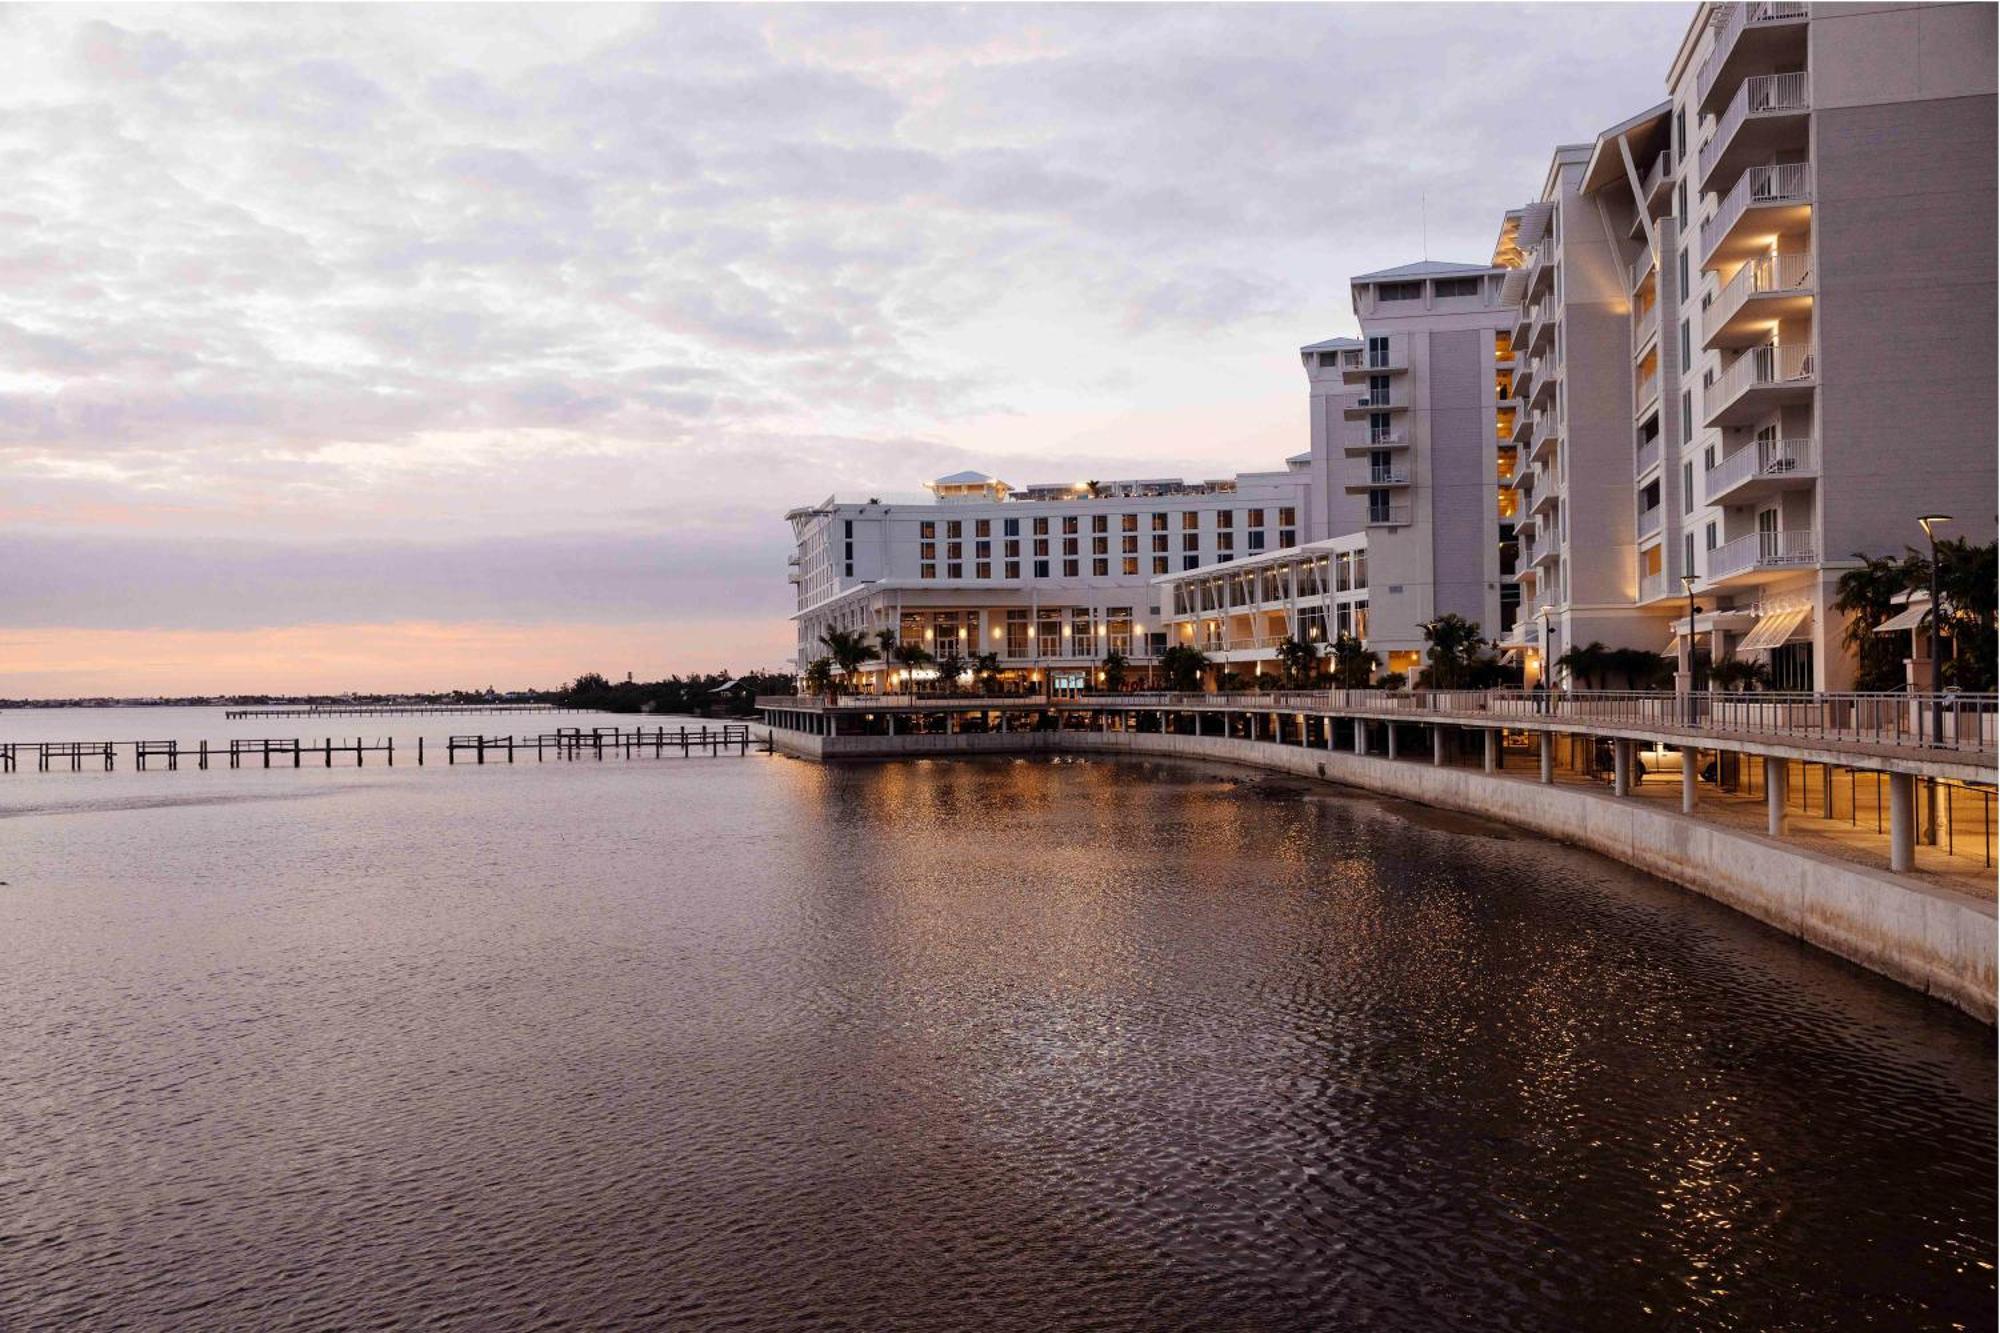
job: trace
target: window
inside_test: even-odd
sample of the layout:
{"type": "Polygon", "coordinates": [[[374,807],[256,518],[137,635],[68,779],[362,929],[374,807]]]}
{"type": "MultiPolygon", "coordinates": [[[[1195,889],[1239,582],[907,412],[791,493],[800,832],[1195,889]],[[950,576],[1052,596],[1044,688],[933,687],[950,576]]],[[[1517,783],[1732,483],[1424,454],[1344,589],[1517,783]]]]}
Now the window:
{"type": "Polygon", "coordinates": [[[1278,522],[1280,527],[1294,527],[1296,523],[1296,512],[1294,507],[1281,507],[1278,512],[1278,522]]]}
{"type": "Polygon", "coordinates": [[[936,543],[929,541],[920,542],[920,559],[930,561],[936,559],[936,543]]]}
{"type": "Polygon", "coordinates": [[[1021,563],[1017,560],[1009,560],[1004,563],[1004,577],[1008,580],[1018,580],[1021,575],[1021,563]]]}
{"type": "Polygon", "coordinates": [[[1367,340],[1367,366],[1375,368],[1382,368],[1390,365],[1389,338],[1385,335],[1370,335],[1367,340]]]}
{"type": "Polygon", "coordinates": [[[1684,446],[1692,441],[1694,428],[1691,391],[1683,390],[1681,394],[1681,442],[1684,446]]]}
{"type": "Polygon", "coordinates": [[[1197,529],[1199,525],[1199,511],[1189,510],[1182,513],[1182,528],[1186,531],[1191,531],[1197,529]]]}
{"type": "Polygon", "coordinates": [[[1032,555],[1039,557],[1047,557],[1050,553],[1050,540],[1045,537],[1032,539],[1032,555]]]}
{"type": "Polygon", "coordinates": [[[1126,575],[1137,575],[1139,571],[1139,559],[1135,556],[1127,556],[1122,558],[1122,572],[1126,575]]]}
{"type": "Polygon", "coordinates": [[[1682,471],[1683,505],[1682,510],[1683,514],[1691,514],[1695,505],[1694,488],[1694,467],[1692,461],[1683,462],[1682,471]]]}
{"type": "Polygon", "coordinates": [[[1199,534],[1194,532],[1188,532],[1183,535],[1182,549],[1186,552],[1193,552],[1199,550],[1199,534]]]}
{"type": "Polygon", "coordinates": [[[1715,550],[1719,542],[1718,523],[1711,521],[1706,525],[1705,534],[1705,549],[1711,551],[1715,550]]]}
{"type": "Polygon", "coordinates": [[[1003,519],[1003,536],[1010,537],[1020,537],[1020,520],[1016,518],[1003,519]]]}
{"type": "Polygon", "coordinates": [[[1025,658],[1029,656],[1029,640],[1030,630],[1029,613],[1025,610],[1008,610],[1006,617],[1006,655],[1011,658],[1025,658]]]}
{"type": "Polygon", "coordinates": [[[1683,372],[1690,366],[1691,358],[1690,326],[1688,320],[1682,319],[1679,326],[1679,337],[1680,365],[1683,372]]]}
{"type": "Polygon", "coordinates": [[[992,544],[990,540],[974,540],[974,554],[977,559],[989,559],[992,553],[991,548],[992,544]]]}
{"type": "Polygon", "coordinates": [[[1704,448],[1703,462],[1705,471],[1712,471],[1716,464],[1716,447],[1713,443],[1704,448]]]}
{"type": "Polygon", "coordinates": [[[1109,515],[1103,514],[1092,515],[1091,533],[1107,533],[1109,529],[1109,515]]]}
{"type": "Polygon", "coordinates": [[[1481,286],[1481,279],[1477,277],[1437,279],[1433,284],[1433,295],[1438,298],[1449,298],[1478,296],[1481,286]]]}
{"type": "Polygon", "coordinates": [[[1691,531],[1683,535],[1683,560],[1682,573],[1693,573],[1695,568],[1694,561],[1694,535],[1691,531]]]}
{"type": "Polygon", "coordinates": [[[1370,375],[1369,380],[1369,393],[1367,402],[1377,406],[1388,405],[1391,396],[1390,377],[1385,375],[1370,375]]]}
{"type": "Polygon", "coordinates": [[[934,521],[921,521],[920,526],[920,538],[927,540],[936,539],[936,525],[934,521]]]}
{"type": "Polygon", "coordinates": [[[937,576],[935,563],[926,562],[921,564],[920,569],[920,578],[925,579],[935,579],[937,576]]]}
{"type": "Polygon", "coordinates": [[[1228,530],[1233,527],[1234,515],[1233,511],[1227,510],[1221,510],[1216,513],[1215,524],[1219,530],[1228,530]]]}
{"type": "Polygon", "coordinates": [[[1064,577],[1071,578],[1079,577],[1079,560],[1072,558],[1062,561],[1063,573],[1064,577]]]}
{"type": "Polygon", "coordinates": [[[991,564],[987,561],[975,561],[975,578],[982,580],[991,579],[991,564]]]}
{"type": "Polygon", "coordinates": [[[991,521],[987,519],[980,519],[975,521],[975,537],[991,537],[991,521]]]}
{"type": "MultiPolygon", "coordinates": [[[[1687,192],[1687,182],[1684,176],[1677,186],[1676,201],[1676,217],[1678,225],[1684,229],[1688,219],[1687,192]]],[[[1685,286],[1683,286],[1683,298],[1685,295],[1685,286]]]]}
{"type": "Polygon", "coordinates": [[[1138,528],[1138,514],[1128,513],[1121,516],[1121,532],[1136,532],[1138,528]]]}
{"type": "Polygon", "coordinates": [[[1097,536],[1092,538],[1091,546],[1093,555],[1105,555],[1109,553],[1109,539],[1105,536],[1097,536]]]}
{"type": "Polygon", "coordinates": [[[854,525],[852,520],[846,520],[843,525],[845,538],[851,540],[854,534],[854,525]]]}
{"type": "Polygon", "coordinates": [[[1227,531],[1217,533],[1215,541],[1217,552],[1234,551],[1233,543],[1234,533],[1227,531]]]}
{"type": "Polygon", "coordinates": [[[1169,528],[1168,514],[1164,512],[1154,512],[1151,516],[1151,530],[1157,532],[1165,531],[1169,528]]]}
{"type": "Polygon", "coordinates": [[[1672,142],[1675,156],[1674,160],[1677,164],[1684,158],[1686,150],[1685,108],[1677,108],[1674,115],[1672,127],[1672,142]]]}
{"type": "Polygon", "coordinates": [[[1152,575],[1164,575],[1170,572],[1170,558],[1162,555],[1155,555],[1152,559],[1152,575]]]}
{"type": "Polygon", "coordinates": [[[947,521],[945,536],[949,539],[959,539],[963,537],[961,521],[947,521]]]}
{"type": "Polygon", "coordinates": [[[1079,533],[1079,520],[1077,516],[1067,515],[1062,518],[1062,532],[1066,535],[1079,533]]]}
{"type": "Polygon", "coordinates": [[[1689,258],[1687,249],[1682,249],[1677,256],[1678,278],[1678,300],[1684,302],[1689,298],[1689,258]]]}
{"type": "Polygon", "coordinates": [[[1008,539],[1003,542],[1003,553],[1007,558],[1014,559],[1019,557],[1021,553],[1021,542],[1017,539],[1008,539]]]}
{"type": "Polygon", "coordinates": [[[1380,283],[1376,284],[1376,296],[1379,301],[1386,302],[1421,300],[1423,295],[1423,285],[1421,281],[1380,283]]]}
{"type": "Polygon", "coordinates": [[[1246,525],[1250,527],[1261,527],[1265,525],[1265,511],[1261,509],[1246,510],[1246,525]]]}
{"type": "Polygon", "coordinates": [[[1066,556],[1073,556],[1079,554],[1079,539],[1074,537],[1064,537],[1062,541],[1062,553],[1066,556]]]}
{"type": "Polygon", "coordinates": [[[1032,530],[1034,535],[1041,536],[1047,535],[1049,531],[1049,521],[1047,517],[1034,517],[1032,530]]]}
{"type": "Polygon", "coordinates": [[[947,563],[946,570],[946,577],[951,580],[959,580],[963,578],[963,565],[959,563],[947,563]]]}
{"type": "Polygon", "coordinates": [[[1248,540],[1248,550],[1259,551],[1265,548],[1266,533],[1261,530],[1252,530],[1247,534],[1248,540]]]}
{"type": "Polygon", "coordinates": [[[1050,563],[1047,559],[1037,559],[1032,562],[1033,577],[1037,579],[1045,579],[1049,577],[1050,563]]]}
{"type": "Polygon", "coordinates": [[[1182,566],[1183,571],[1196,569],[1199,565],[1199,559],[1198,555],[1184,555],[1182,566]]]}
{"type": "Polygon", "coordinates": [[[1136,554],[1138,550],[1138,537],[1134,535],[1126,535],[1121,538],[1121,554],[1136,554]]]}
{"type": "Polygon", "coordinates": [[[952,560],[963,559],[963,542],[949,541],[946,545],[946,560],[952,560]]]}
{"type": "Polygon", "coordinates": [[[1297,535],[1295,529],[1284,528],[1279,531],[1278,540],[1280,547],[1290,547],[1297,545],[1297,535]]]}
{"type": "Polygon", "coordinates": [[[1372,412],[1369,417],[1369,443],[1381,443],[1389,441],[1392,437],[1391,416],[1385,412],[1372,412]]]}
{"type": "Polygon", "coordinates": [[[1093,577],[1106,577],[1109,572],[1109,560],[1105,558],[1094,558],[1092,562],[1093,577]]]}
{"type": "Polygon", "coordinates": [[[1165,533],[1154,533],[1151,539],[1153,552],[1164,552],[1170,549],[1170,536],[1165,533]]]}

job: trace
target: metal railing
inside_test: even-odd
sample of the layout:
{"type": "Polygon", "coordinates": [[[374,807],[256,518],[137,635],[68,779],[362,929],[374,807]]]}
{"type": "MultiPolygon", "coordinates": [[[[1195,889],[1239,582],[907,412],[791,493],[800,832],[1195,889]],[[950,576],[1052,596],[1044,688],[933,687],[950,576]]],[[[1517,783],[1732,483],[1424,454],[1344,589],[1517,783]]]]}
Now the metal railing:
{"type": "Polygon", "coordinates": [[[1649,202],[1659,188],[1671,178],[1672,163],[1670,153],[1664,149],[1652,162],[1642,181],[1641,190],[1641,198],[1649,202]]]}
{"type": "Polygon", "coordinates": [[[1639,581],[1638,601],[1643,604],[1667,596],[1672,590],[1667,573],[1663,572],[1642,575],[1639,581]]]}
{"type": "Polygon", "coordinates": [[[1641,375],[1636,382],[1634,400],[1636,413],[1643,413],[1653,402],[1657,401],[1659,383],[1657,371],[1641,375]]]}
{"type": "Polygon", "coordinates": [[[1634,477],[1644,476],[1661,462],[1663,454],[1663,446],[1658,438],[1640,447],[1636,455],[1634,477]]]}
{"type": "Polygon", "coordinates": [[[1808,5],[1801,0],[1750,0],[1720,7],[1717,14],[1711,51],[1697,71],[1696,90],[1698,100],[1705,101],[1743,29],[1748,26],[1794,20],[1808,17],[1808,5]]]}
{"type": "Polygon", "coordinates": [[[1776,346],[1768,345],[1747,350],[1726,368],[1716,383],[1714,395],[1708,409],[1711,416],[1730,405],[1743,393],[1754,388],[1809,381],[1816,375],[1816,360],[1812,344],[1794,343],[1776,346]]]}
{"type": "Polygon", "coordinates": [[[1710,254],[1750,207],[1758,205],[1809,202],[1812,196],[1813,176],[1811,162],[1750,166],[1719,204],[1714,216],[1702,225],[1701,234],[1703,256],[1710,254]]]}
{"type": "Polygon", "coordinates": [[[1805,71],[1755,76],[1745,79],[1719,119],[1714,134],[1699,152],[1699,173],[1705,179],[1745,120],[1751,115],[1804,112],[1811,109],[1809,78],[1805,71]]]}
{"type": "Polygon", "coordinates": [[[1368,483],[1373,486],[1408,485],[1410,480],[1406,469],[1391,467],[1370,467],[1368,483]]]}
{"type": "Polygon", "coordinates": [[[1704,316],[1704,330],[1710,337],[1728,322],[1752,296],[1777,292],[1802,290],[1810,287],[1813,278],[1812,257],[1809,252],[1783,252],[1775,255],[1763,255],[1746,262],[1719,292],[1704,316]]]}
{"type": "Polygon", "coordinates": [[[1727,456],[1705,474],[1705,494],[1712,502],[1748,480],[1764,477],[1811,476],[1817,471],[1816,447],[1813,438],[1786,440],[1762,440],[1727,456]]]}
{"type": "Polygon", "coordinates": [[[1708,553],[1707,577],[1711,580],[1757,569],[1808,566],[1818,563],[1818,530],[1809,528],[1777,531],[1758,531],[1723,543],[1708,553]]]}
{"type": "Polygon", "coordinates": [[[1663,523],[1664,505],[1657,504],[1639,513],[1637,521],[1637,538],[1643,540],[1659,532],[1663,523]]]}
{"type": "Polygon", "coordinates": [[[1657,335],[1660,319],[1658,302],[1654,301],[1634,315],[1632,333],[1632,347],[1635,354],[1643,348],[1649,340],[1657,335]]]}

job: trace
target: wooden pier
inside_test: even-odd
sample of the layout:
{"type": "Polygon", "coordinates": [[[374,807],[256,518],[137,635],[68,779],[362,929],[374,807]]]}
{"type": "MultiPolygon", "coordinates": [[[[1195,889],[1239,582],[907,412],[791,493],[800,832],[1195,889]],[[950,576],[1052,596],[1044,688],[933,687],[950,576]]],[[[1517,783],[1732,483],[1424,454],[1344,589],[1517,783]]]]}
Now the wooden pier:
{"type": "MultiPolygon", "coordinates": [[[[194,769],[258,767],[364,767],[372,754],[392,768],[397,763],[396,739],[327,738],[315,741],[298,738],[235,738],[224,741],[186,743],[172,740],[0,742],[0,773],[15,773],[24,759],[33,758],[36,771],[115,771],[120,750],[129,750],[135,771],[159,768],[177,772],[185,759],[194,769]]],[[[758,740],[747,723],[672,727],[567,729],[522,736],[453,735],[446,743],[447,763],[514,763],[532,753],[536,761],[745,756],[754,748],[771,753],[769,735],[758,740]]],[[[414,745],[414,762],[423,767],[427,758],[426,740],[419,736],[414,745]]],[[[406,764],[413,753],[408,743],[402,748],[406,764]]]]}

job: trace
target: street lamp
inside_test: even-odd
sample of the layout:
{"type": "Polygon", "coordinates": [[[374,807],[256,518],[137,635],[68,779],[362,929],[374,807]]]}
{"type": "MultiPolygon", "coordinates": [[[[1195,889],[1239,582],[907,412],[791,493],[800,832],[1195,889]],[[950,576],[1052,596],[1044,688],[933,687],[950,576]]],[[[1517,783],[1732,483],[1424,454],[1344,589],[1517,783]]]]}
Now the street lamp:
{"type": "Polygon", "coordinates": [[[1541,628],[1542,667],[1540,685],[1545,692],[1553,689],[1553,674],[1554,660],[1551,641],[1551,613],[1548,607],[1544,605],[1537,613],[1541,628]]]}
{"type": "Polygon", "coordinates": [[[1937,542],[1934,526],[1952,521],[1950,515],[1930,514],[1917,519],[1928,541],[1930,549],[1929,581],[1930,585],[1929,632],[1929,650],[1932,678],[1932,745],[1942,745],[1942,709],[1940,643],[1940,612],[1937,542]]]}
{"type": "Polygon", "coordinates": [[[1698,609],[1694,596],[1694,587],[1698,579],[1693,573],[1683,573],[1679,578],[1688,601],[1688,628],[1684,646],[1687,663],[1685,677],[1687,702],[1686,706],[1687,722],[1692,727],[1696,722],[1697,703],[1694,690],[1695,660],[1695,626],[1698,609]]]}

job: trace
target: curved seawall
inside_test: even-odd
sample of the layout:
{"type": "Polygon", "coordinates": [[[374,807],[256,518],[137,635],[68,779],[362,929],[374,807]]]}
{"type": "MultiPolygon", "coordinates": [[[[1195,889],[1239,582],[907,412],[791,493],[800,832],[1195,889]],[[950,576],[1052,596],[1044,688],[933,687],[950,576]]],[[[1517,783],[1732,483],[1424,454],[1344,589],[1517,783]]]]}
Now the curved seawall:
{"type": "Polygon", "coordinates": [[[1954,1005],[1987,1023],[1996,1021],[1996,920],[1995,905],[1751,833],[1585,787],[1550,785],[1483,771],[1239,739],[1138,732],[1037,731],[1000,734],[826,737],[773,729],[771,738],[780,751],[814,759],[924,757],[1039,752],[1128,754],[1225,762],[1331,781],[1438,807],[1481,815],[1601,853],[1727,905],[1838,956],[1954,1005]]]}

